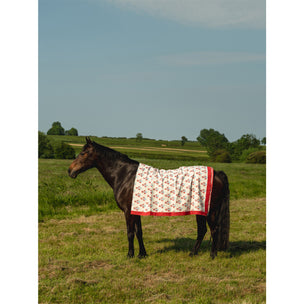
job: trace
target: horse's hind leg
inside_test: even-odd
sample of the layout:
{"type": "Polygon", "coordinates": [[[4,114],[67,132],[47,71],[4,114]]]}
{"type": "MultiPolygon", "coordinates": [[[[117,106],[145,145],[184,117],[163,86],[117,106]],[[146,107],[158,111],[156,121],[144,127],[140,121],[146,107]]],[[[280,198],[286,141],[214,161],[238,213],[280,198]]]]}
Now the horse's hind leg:
{"type": "Polygon", "coordinates": [[[147,255],[146,252],[143,241],[142,234],[141,217],[139,216],[135,216],[135,221],[136,235],[138,240],[139,246],[139,253],[138,257],[141,258],[145,257],[147,255]]]}
{"type": "Polygon", "coordinates": [[[208,216],[207,218],[208,224],[210,228],[212,240],[211,250],[210,255],[213,260],[217,255],[218,247],[218,232],[219,234],[218,228],[219,228],[217,224],[217,216],[216,212],[211,212],[208,216]]]}
{"type": "Polygon", "coordinates": [[[206,217],[205,217],[201,215],[196,215],[197,227],[197,239],[195,244],[190,255],[190,256],[197,255],[203,239],[207,231],[206,222],[206,217]]]}

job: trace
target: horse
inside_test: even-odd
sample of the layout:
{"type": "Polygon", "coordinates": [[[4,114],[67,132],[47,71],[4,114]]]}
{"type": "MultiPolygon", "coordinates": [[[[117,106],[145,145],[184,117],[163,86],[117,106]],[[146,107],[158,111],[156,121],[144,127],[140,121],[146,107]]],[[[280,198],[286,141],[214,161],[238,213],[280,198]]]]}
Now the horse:
{"type": "MultiPolygon", "coordinates": [[[[131,214],[131,208],[134,183],[139,163],[138,161],[131,159],[126,155],[110,148],[99,144],[86,137],[86,143],[77,157],[71,164],[68,169],[68,173],[71,178],[75,178],[81,173],[87,170],[95,167],[101,174],[113,190],[114,196],[118,207],[124,212],[127,228],[127,235],[129,246],[127,257],[134,257],[134,235],[136,235],[139,245],[139,253],[138,257],[142,258],[147,256],[146,250],[144,245],[141,221],[141,216],[131,214]]],[[[227,250],[229,243],[230,215],[229,204],[229,199],[230,195],[228,178],[224,172],[214,170],[213,181],[210,203],[210,208],[207,216],[200,215],[196,215],[197,231],[197,239],[189,256],[197,255],[203,239],[207,231],[207,222],[210,229],[212,241],[210,255],[213,260],[218,251],[223,251],[227,250]]]]}

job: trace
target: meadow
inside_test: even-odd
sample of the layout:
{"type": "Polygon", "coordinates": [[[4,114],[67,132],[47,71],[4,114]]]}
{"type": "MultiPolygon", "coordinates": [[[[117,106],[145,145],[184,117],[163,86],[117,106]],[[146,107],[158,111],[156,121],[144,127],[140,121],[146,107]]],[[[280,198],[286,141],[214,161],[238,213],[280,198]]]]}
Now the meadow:
{"type": "MultiPolygon", "coordinates": [[[[90,136],[91,140],[96,142],[108,146],[114,146],[137,147],[158,147],[177,148],[181,148],[181,140],[159,140],[144,138],[140,141],[136,140],[136,138],[114,137],[104,137],[90,136]]],[[[68,143],[75,143],[84,144],[86,136],[76,136],[48,135],[48,139],[55,141],[60,141],[62,140],[68,143]]],[[[202,146],[196,141],[188,141],[184,147],[187,149],[198,150],[202,150],[202,146]]]]}
{"type": "MultiPolygon", "coordinates": [[[[195,216],[175,217],[142,217],[143,235],[148,255],[145,259],[126,258],[128,246],[124,216],[115,203],[112,191],[96,169],[92,169],[80,175],[74,180],[68,177],[67,170],[72,160],[39,160],[39,303],[266,303],[266,166],[262,165],[235,163],[227,164],[211,163],[206,160],[202,163],[201,156],[193,153],[193,159],[167,159],[135,158],[139,161],[158,168],[171,169],[186,165],[207,165],[226,172],[229,179],[231,195],[230,204],[231,216],[230,247],[228,251],[219,253],[213,261],[210,257],[209,230],[206,235],[197,257],[188,257],[196,238],[196,227],[195,216]]],[[[135,250],[138,251],[138,245],[135,238],[135,250]]],[[[172,154],[184,155],[180,151],[172,154]]]]}

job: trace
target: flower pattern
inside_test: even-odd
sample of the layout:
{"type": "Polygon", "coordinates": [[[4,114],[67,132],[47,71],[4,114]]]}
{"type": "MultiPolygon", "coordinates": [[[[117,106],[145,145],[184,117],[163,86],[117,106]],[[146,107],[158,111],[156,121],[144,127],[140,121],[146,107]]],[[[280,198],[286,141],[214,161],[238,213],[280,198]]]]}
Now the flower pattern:
{"type": "Polygon", "coordinates": [[[183,167],[173,170],[167,170],[159,169],[140,163],[137,172],[134,185],[131,214],[142,215],[148,215],[169,216],[194,214],[207,215],[209,211],[213,178],[213,168],[204,166],[197,166],[183,167]]]}

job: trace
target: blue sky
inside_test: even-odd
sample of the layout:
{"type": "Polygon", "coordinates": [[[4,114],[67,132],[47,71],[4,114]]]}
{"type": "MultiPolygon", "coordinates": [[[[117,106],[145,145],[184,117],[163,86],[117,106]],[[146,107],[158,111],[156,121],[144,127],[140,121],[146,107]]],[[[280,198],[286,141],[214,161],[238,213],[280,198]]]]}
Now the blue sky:
{"type": "Polygon", "coordinates": [[[231,142],[248,133],[254,134],[259,138],[266,136],[266,57],[265,2],[258,0],[226,0],[202,1],[118,0],[39,0],[39,130],[46,132],[54,121],[60,121],[65,129],[76,128],[80,135],[113,136],[133,137],[140,131],[144,137],[159,139],[179,139],[183,136],[194,141],[202,128],[213,128],[226,135],[231,142]]]}

